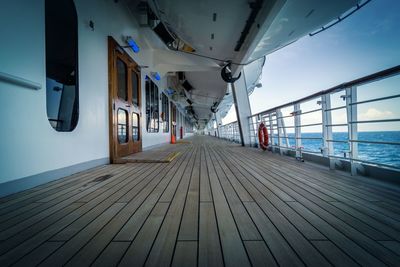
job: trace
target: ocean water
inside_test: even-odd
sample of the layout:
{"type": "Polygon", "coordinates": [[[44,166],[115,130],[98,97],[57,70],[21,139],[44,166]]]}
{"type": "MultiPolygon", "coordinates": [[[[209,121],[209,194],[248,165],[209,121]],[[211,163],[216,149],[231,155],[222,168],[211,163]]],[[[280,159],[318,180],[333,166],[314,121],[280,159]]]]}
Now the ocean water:
{"type": "MultiPolygon", "coordinates": [[[[391,145],[358,143],[359,159],[388,165],[400,168],[400,145],[391,145]]],[[[358,132],[358,140],[369,141],[394,142],[400,142],[400,131],[382,131],[378,132],[358,132]]],[[[312,151],[319,154],[323,145],[321,140],[302,139],[302,145],[305,150],[312,151]]],[[[334,154],[343,157],[345,153],[348,158],[349,147],[347,143],[333,143],[334,147],[334,154]]],[[[347,132],[333,132],[333,140],[344,141],[348,141],[348,136],[347,132]]],[[[323,133],[302,133],[302,137],[309,138],[321,138],[323,133]]],[[[294,146],[295,143],[294,134],[289,133],[289,138],[290,146],[294,146]]],[[[278,142],[274,139],[274,143],[278,142]]]]}

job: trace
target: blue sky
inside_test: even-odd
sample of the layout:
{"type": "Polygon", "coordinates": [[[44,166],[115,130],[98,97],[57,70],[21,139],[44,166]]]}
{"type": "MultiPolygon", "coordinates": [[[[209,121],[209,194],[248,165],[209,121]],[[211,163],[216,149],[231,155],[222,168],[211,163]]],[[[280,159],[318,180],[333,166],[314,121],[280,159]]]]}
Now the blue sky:
{"type": "MultiPolygon", "coordinates": [[[[400,0],[373,0],[369,4],[345,20],[329,29],[312,37],[306,36],[294,43],[268,56],[264,67],[261,81],[263,86],[257,89],[250,97],[251,109],[255,113],[286,103],[344,82],[349,81],[400,64],[400,0]]],[[[359,111],[359,119],[400,118],[400,98],[376,104],[361,105],[359,111]]],[[[360,87],[358,91],[359,99],[366,99],[388,95],[400,94],[400,77],[394,77],[387,80],[360,87]]],[[[393,123],[389,124],[360,125],[360,130],[380,130],[382,126],[388,130],[400,130],[400,123],[393,123]]],[[[224,124],[237,119],[233,108],[223,120],[224,124]]],[[[334,115],[339,121],[345,119],[344,111],[334,115]]],[[[333,99],[333,105],[340,104],[339,95],[333,99]]],[[[304,104],[303,110],[315,105],[315,103],[304,104]]],[[[310,129],[311,132],[319,129],[310,129]]],[[[308,118],[312,120],[316,118],[308,118]]]]}

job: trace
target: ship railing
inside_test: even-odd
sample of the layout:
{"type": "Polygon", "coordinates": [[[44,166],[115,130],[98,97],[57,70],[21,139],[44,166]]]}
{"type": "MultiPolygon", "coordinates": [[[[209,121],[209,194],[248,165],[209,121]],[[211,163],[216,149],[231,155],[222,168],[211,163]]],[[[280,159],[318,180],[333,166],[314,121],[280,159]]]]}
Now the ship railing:
{"type": "Polygon", "coordinates": [[[231,141],[236,143],[240,143],[241,140],[239,131],[239,127],[237,122],[238,121],[234,122],[220,126],[219,127],[218,129],[219,133],[219,137],[223,139],[231,141]]]}
{"type": "MultiPolygon", "coordinates": [[[[400,75],[400,65],[345,83],[336,86],[302,98],[295,101],[260,112],[249,117],[250,135],[251,146],[258,147],[258,127],[262,121],[267,128],[269,135],[269,149],[274,152],[293,155],[299,160],[303,160],[304,155],[315,155],[328,160],[328,164],[332,168],[340,167],[345,162],[349,163],[349,168],[352,174],[363,173],[365,164],[394,169],[396,171],[400,171],[400,166],[395,164],[387,164],[378,160],[370,160],[359,154],[359,144],[365,144],[379,146],[400,146],[400,140],[364,140],[359,138],[359,127],[363,124],[382,124],[386,125],[400,122],[400,118],[382,118],[361,120],[359,115],[360,107],[368,103],[367,107],[376,107],[376,103],[400,98],[400,94],[374,97],[359,101],[359,94],[363,93],[364,88],[375,82],[392,79],[398,79],[400,75]],[[307,140],[320,141],[319,148],[306,146],[307,140]],[[341,132],[346,138],[342,140],[334,137],[337,132],[341,132]],[[313,136],[304,133],[316,132],[313,136]]],[[[240,138],[237,121],[223,126],[224,130],[220,137],[240,143],[240,138]]]]}

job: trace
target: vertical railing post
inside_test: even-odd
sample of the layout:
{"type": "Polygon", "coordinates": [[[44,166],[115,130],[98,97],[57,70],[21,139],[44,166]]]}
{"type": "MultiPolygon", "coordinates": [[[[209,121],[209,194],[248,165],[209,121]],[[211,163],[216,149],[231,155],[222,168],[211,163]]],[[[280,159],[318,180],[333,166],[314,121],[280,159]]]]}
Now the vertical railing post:
{"type": "Polygon", "coordinates": [[[283,137],[283,133],[282,129],[283,126],[281,118],[282,114],[280,110],[278,108],[276,111],[276,115],[278,138],[278,143],[280,154],[281,155],[283,155],[283,140],[282,142],[283,137]]]}
{"type": "Polygon", "coordinates": [[[302,144],[301,139],[301,114],[300,105],[301,104],[297,103],[295,104],[294,105],[294,109],[293,113],[294,117],[295,133],[295,144],[296,158],[301,160],[302,158],[302,153],[301,148],[302,144]]]}
{"type": "Polygon", "coordinates": [[[256,133],[257,123],[257,117],[255,117],[251,116],[250,118],[249,116],[249,128],[251,133],[250,134],[250,144],[253,148],[254,147],[257,141],[256,140],[256,133]],[[254,121],[255,119],[256,121],[254,121]]]}
{"type": "Polygon", "coordinates": [[[269,122],[269,126],[270,130],[269,132],[271,147],[273,152],[277,151],[275,150],[274,141],[275,139],[274,135],[273,126],[272,113],[270,113],[268,114],[269,122]]]}
{"type": "Polygon", "coordinates": [[[357,169],[358,163],[353,159],[358,159],[358,142],[353,142],[350,140],[358,140],[358,129],[356,121],[357,121],[357,105],[353,104],[357,102],[357,88],[358,87],[354,86],[346,89],[346,105],[348,125],[348,134],[350,153],[351,175],[357,175],[357,169]]]}
{"type": "Polygon", "coordinates": [[[333,142],[328,140],[333,140],[332,126],[331,104],[331,100],[329,92],[328,94],[326,94],[322,95],[321,100],[322,117],[323,145],[322,152],[324,157],[328,157],[329,161],[329,165],[330,169],[334,169],[335,167],[335,160],[329,157],[334,154],[333,142]]]}

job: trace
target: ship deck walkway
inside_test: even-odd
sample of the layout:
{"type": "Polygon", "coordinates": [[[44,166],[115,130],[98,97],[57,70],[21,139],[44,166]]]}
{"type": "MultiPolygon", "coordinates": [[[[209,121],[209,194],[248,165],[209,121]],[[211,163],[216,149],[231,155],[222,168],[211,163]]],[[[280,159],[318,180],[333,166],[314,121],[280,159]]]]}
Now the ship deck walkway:
{"type": "Polygon", "coordinates": [[[365,177],[353,177],[345,173],[307,162],[302,163],[290,158],[252,148],[245,148],[213,137],[199,136],[190,139],[192,143],[178,144],[180,155],[169,163],[129,163],[102,166],[61,179],[0,199],[0,266],[116,266],[252,266],[386,266],[400,266],[400,190],[398,186],[365,177]]]}

